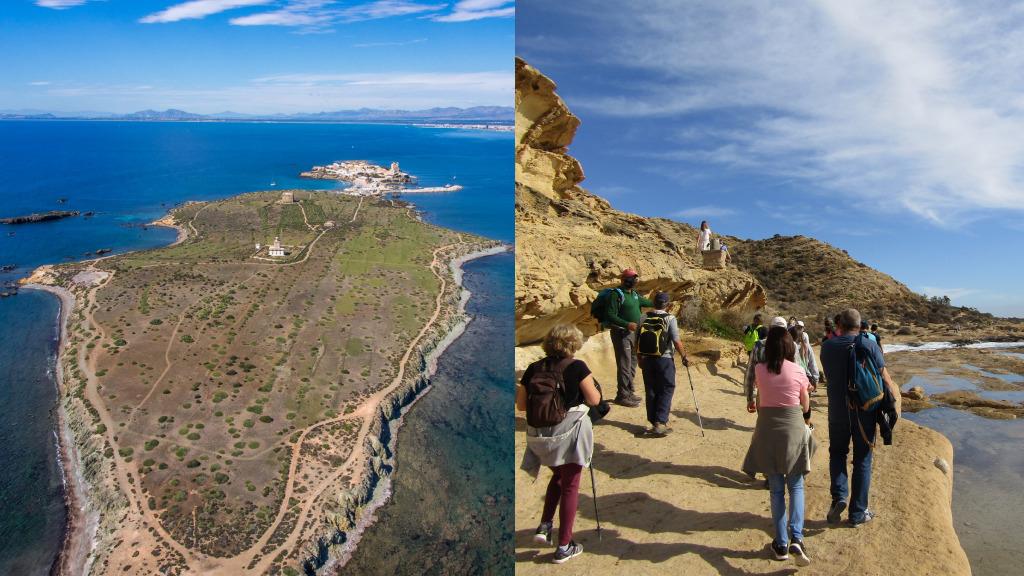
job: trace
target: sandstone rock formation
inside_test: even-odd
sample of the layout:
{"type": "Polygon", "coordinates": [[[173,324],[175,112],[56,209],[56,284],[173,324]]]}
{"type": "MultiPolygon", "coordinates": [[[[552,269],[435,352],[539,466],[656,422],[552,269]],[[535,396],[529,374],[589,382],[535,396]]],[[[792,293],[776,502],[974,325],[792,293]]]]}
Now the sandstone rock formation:
{"type": "Polygon", "coordinates": [[[560,322],[574,322],[589,335],[597,331],[596,323],[589,319],[589,306],[601,288],[617,284],[617,277],[624,268],[634,268],[641,274],[638,289],[645,294],[659,289],[672,293],[674,309],[686,307],[699,313],[732,312],[740,314],[765,306],[766,290],[749,274],[734,269],[703,271],[691,252],[696,232],[692,227],[665,219],[641,217],[615,210],[605,200],[579,187],[585,176],[580,163],[566,152],[580,123],[555,92],[555,83],[519,58],[516,62],[516,242],[517,264],[515,304],[517,345],[539,341],[551,326],[560,322]]]}

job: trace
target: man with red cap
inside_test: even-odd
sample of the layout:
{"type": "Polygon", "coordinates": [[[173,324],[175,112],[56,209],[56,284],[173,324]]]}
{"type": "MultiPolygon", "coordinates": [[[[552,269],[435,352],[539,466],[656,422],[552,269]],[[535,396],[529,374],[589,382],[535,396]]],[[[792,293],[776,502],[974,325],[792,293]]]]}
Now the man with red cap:
{"type": "Polygon", "coordinates": [[[634,380],[637,367],[637,359],[635,347],[637,325],[641,318],[641,307],[653,307],[654,302],[638,294],[635,290],[639,275],[633,268],[627,268],[622,272],[620,288],[609,299],[604,324],[610,328],[617,369],[617,394],[615,400],[617,404],[630,407],[638,406],[641,400],[634,390],[634,380]]]}

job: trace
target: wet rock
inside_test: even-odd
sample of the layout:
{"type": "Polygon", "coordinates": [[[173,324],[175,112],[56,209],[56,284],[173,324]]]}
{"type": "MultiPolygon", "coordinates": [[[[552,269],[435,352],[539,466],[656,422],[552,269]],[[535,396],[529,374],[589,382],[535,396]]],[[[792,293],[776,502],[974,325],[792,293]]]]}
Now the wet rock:
{"type": "Polygon", "coordinates": [[[923,388],[919,386],[914,386],[907,391],[902,394],[904,398],[908,398],[914,400],[924,400],[925,396],[926,396],[923,388]]]}

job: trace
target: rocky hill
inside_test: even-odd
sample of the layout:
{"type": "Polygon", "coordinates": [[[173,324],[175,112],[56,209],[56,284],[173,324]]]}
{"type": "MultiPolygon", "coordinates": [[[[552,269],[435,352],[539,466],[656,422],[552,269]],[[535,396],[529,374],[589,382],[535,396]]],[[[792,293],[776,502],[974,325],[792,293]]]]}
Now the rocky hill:
{"type": "Polygon", "coordinates": [[[768,307],[786,316],[794,315],[812,323],[816,331],[826,317],[848,307],[858,308],[864,317],[889,330],[909,332],[927,332],[946,338],[956,338],[958,326],[961,335],[979,332],[1011,333],[1020,331],[1021,325],[970,308],[953,306],[941,297],[931,298],[916,293],[895,279],[852,258],[847,252],[815,239],[802,236],[776,236],[761,240],[747,240],[725,237],[737,267],[751,274],[768,289],[768,307]]]}
{"type": "Polygon", "coordinates": [[[730,314],[736,317],[766,305],[766,292],[752,275],[739,270],[704,271],[686,249],[694,242],[694,231],[691,227],[664,219],[645,218],[615,210],[603,199],[578,186],[585,179],[580,163],[566,152],[580,122],[555,93],[555,83],[520,59],[516,59],[516,237],[517,265],[515,303],[517,344],[536,343],[553,324],[572,321],[589,334],[596,332],[596,323],[589,319],[589,307],[601,287],[616,285],[622,269],[635,268],[640,274],[639,290],[647,293],[657,290],[671,292],[676,310],[682,308],[688,318],[696,319],[718,314],[730,314]]]}

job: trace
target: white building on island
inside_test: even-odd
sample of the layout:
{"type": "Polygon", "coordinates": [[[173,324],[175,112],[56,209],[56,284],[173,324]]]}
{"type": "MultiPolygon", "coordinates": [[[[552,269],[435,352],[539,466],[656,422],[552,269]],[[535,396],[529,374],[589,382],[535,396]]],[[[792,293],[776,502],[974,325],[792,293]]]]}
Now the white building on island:
{"type": "Polygon", "coordinates": [[[275,237],[274,241],[269,247],[269,255],[272,257],[285,257],[285,252],[283,247],[281,244],[279,237],[275,237]]]}

